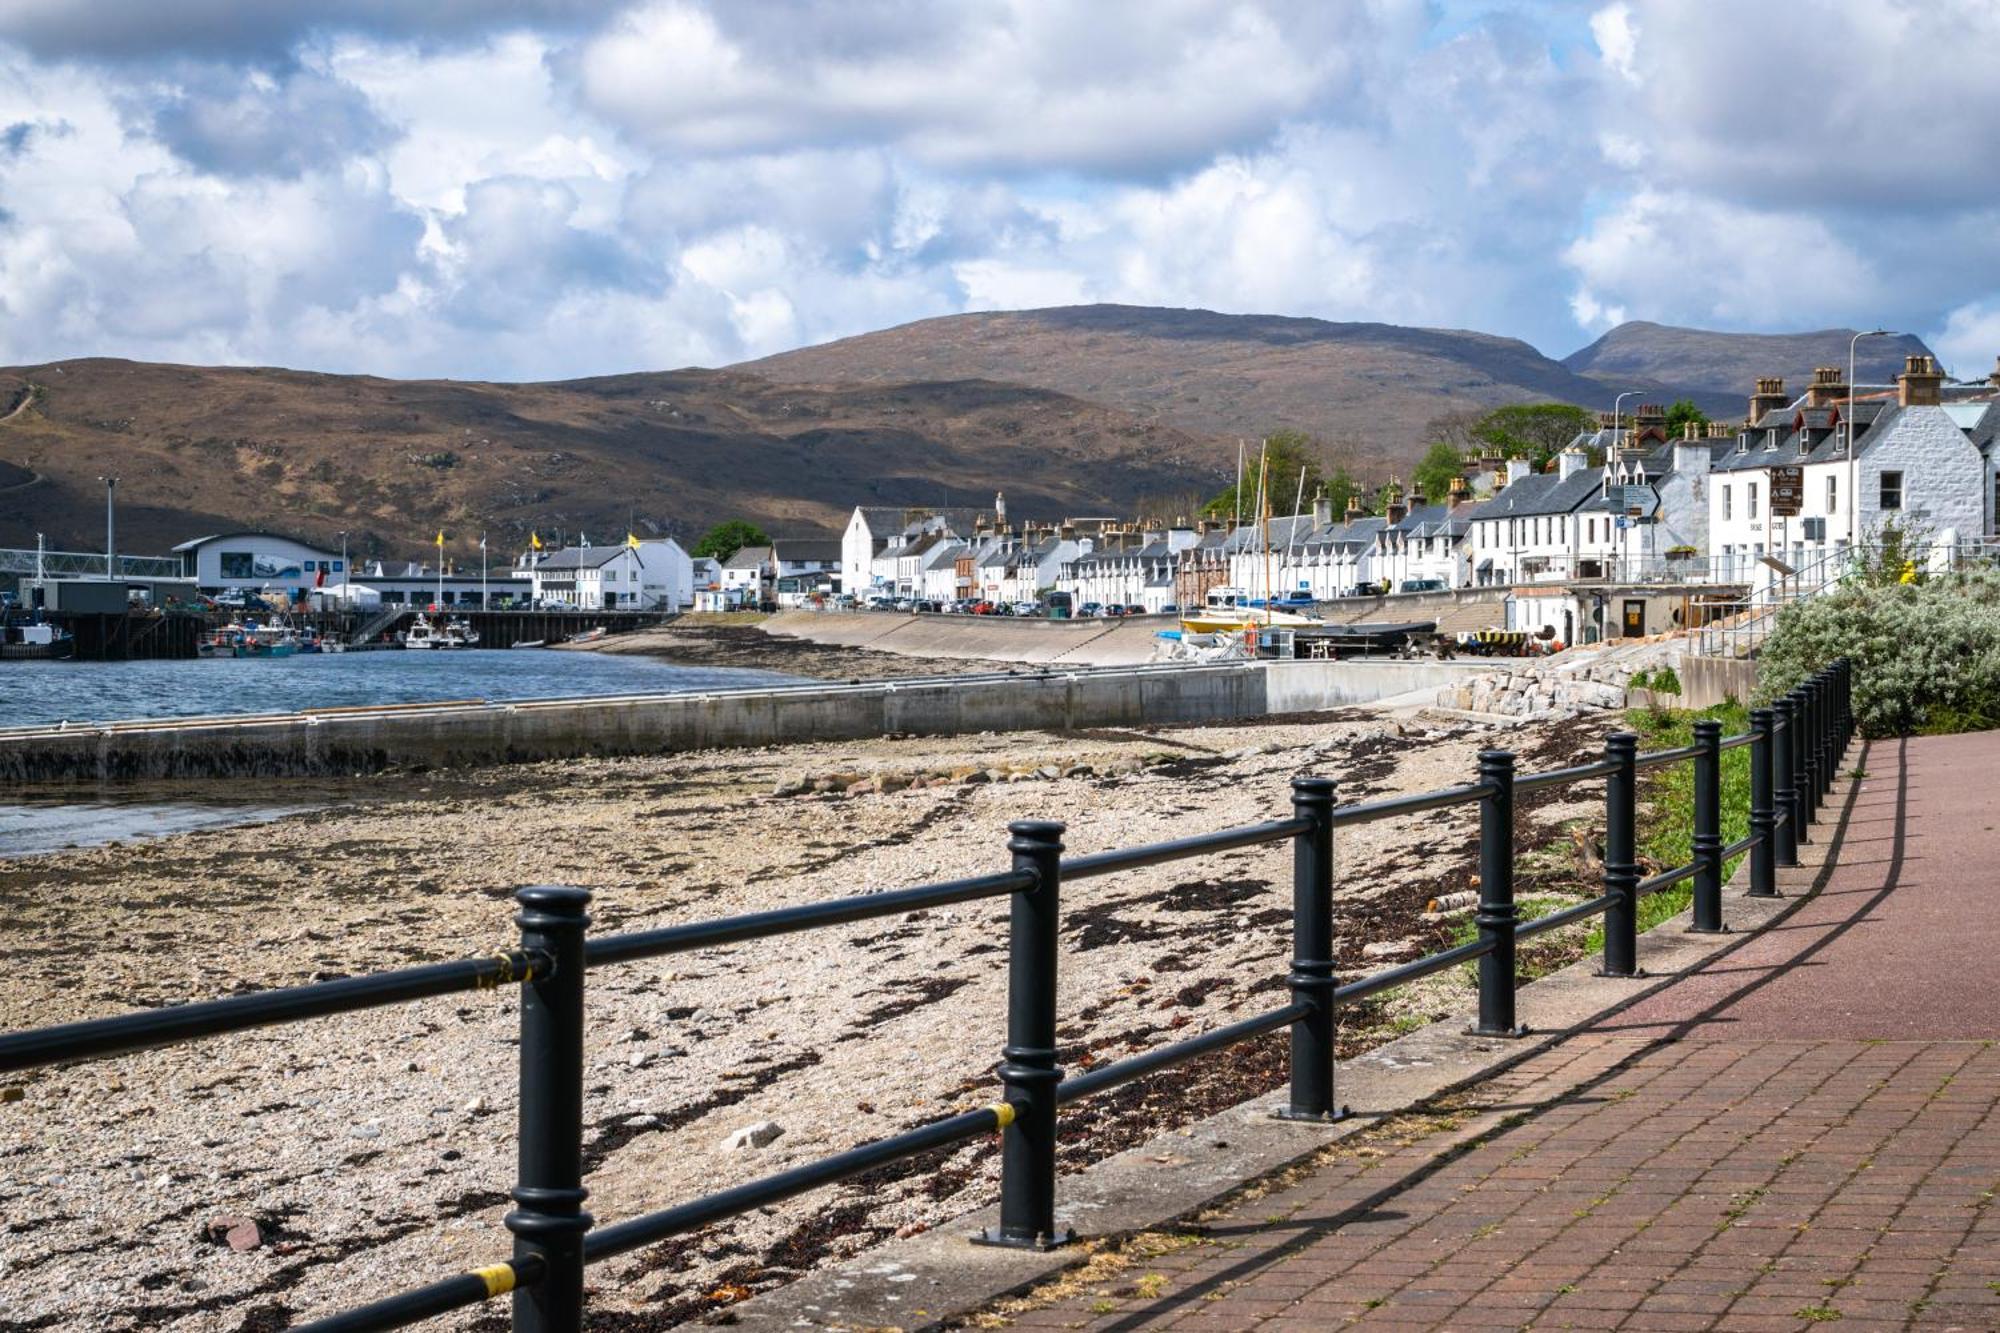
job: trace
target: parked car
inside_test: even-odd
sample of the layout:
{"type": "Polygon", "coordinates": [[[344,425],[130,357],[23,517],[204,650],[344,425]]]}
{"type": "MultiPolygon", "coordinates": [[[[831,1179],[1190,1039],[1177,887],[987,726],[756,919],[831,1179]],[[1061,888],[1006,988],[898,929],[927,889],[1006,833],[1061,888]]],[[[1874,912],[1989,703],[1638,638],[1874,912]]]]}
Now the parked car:
{"type": "Polygon", "coordinates": [[[1013,604],[1013,613],[1020,617],[1032,617],[1041,614],[1041,609],[1038,603],[1023,601],[1013,604]]]}
{"type": "Polygon", "coordinates": [[[1105,607],[1099,602],[1092,601],[1083,603],[1077,608],[1076,614],[1080,617],[1095,617],[1103,614],[1105,607]]]}
{"type": "Polygon", "coordinates": [[[1400,585],[1399,592],[1406,593],[1438,592],[1447,590],[1447,583],[1441,579],[1405,579],[1400,585]]]}

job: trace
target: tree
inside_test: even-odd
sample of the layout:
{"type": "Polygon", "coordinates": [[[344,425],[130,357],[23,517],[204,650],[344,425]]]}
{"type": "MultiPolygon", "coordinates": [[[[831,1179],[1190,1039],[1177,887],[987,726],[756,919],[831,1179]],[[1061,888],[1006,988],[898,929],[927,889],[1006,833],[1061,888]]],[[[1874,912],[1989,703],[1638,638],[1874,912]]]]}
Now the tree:
{"type": "Polygon", "coordinates": [[[1331,504],[1333,513],[1337,518],[1344,513],[1351,500],[1362,495],[1364,489],[1345,465],[1338,465],[1321,485],[1320,492],[1331,504]]]}
{"type": "Polygon", "coordinates": [[[1422,495],[1428,502],[1437,503],[1444,501],[1450,491],[1452,481],[1462,475],[1464,465],[1462,451],[1445,442],[1432,445],[1417,465],[1412,475],[1415,492],[1422,495]]]}
{"type": "Polygon", "coordinates": [[[1474,430],[1474,436],[1484,443],[1496,446],[1509,458],[1531,459],[1538,470],[1580,434],[1597,429],[1597,418],[1593,412],[1569,404],[1542,403],[1505,406],[1486,413],[1474,430]]]}
{"type": "Polygon", "coordinates": [[[1289,514],[1298,496],[1299,480],[1303,473],[1306,497],[1311,498],[1322,480],[1319,443],[1304,432],[1290,429],[1276,432],[1266,438],[1259,448],[1247,452],[1242,483],[1243,493],[1239,500],[1235,483],[1211,499],[1203,511],[1210,517],[1240,516],[1247,522],[1261,517],[1257,510],[1260,457],[1269,476],[1264,491],[1273,514],[1289,514]]]}
{"type": "Polygon", "coordinates": [[[712,527],[698,542],[692,553],[695,557],[709,557],[725,562],[744,546],[769,545],[770,539],[765,532],[750,522],[738,519],[725,521],[712,527]]]}
{"type": "Polygon", "coordinates": [[[1685,424],[1692,423],[1697,427],[1697,436],[1704,436],[1710,419],[1692,400],[1684,397],[1675,401],[1668,409],[1666,415],[1666,429],[1670,441],[1683,438],[1685,424]]]}

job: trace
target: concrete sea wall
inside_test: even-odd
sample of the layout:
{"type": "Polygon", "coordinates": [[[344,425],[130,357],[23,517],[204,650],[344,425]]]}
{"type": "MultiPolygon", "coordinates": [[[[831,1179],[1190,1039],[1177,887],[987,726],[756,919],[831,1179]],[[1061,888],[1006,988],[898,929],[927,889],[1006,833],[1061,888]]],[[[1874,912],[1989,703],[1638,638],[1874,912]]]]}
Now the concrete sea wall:
{"type": "Polygon", "coordinates": [[[891,733],[925,734],[1199,723],[1357,705],[1456,683],[1478,666],[1418,662],[1273,662],[1043,672],[698,693],[503,703],[481,702],[320,710],[291,714],[0,730],[0,784],[115,781],[216,776],[339,775],[419,765],[450,766],[866,738],[891,733]]]}

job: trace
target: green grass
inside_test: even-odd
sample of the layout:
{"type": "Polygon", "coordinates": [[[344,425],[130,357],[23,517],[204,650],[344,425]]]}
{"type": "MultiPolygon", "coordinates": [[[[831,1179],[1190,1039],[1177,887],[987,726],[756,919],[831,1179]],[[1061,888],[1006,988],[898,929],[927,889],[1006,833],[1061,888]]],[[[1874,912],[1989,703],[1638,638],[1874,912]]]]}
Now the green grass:
{"type": "MultiPolygon", "coordinates": [[[[1694,767],[1689,760],[1649,771],[1641,775],[1637,848],[1640,858],[1665,870],[1682,866],[1692,860],[1694,767]]],[[[1732,700],[1701,710],[1629,710],[1628,726],[1639,735],[1641,753],[1680,748],[1693,743],[1693,722],[1705,718],[1720,721],[1725,738],[1749,730],[1748,709],[1732,700]]],[[[1725,844],[1740,840],[1749,832],[1750,747],[1727,750],[1721,756],[1722,838],[1725,844]]],[[[1684,882],[1640,899],[1637,928],[1642,933],[1685,910],[1692,898],[1692,882],[1684,882]]],[[[1601,951],[1604,934],[1599,926],[1585,947],[1588,952],[1601,951]]],[[[1724,882],[1733,872],[1740,857],[1725,863],[1724,882]]]]}

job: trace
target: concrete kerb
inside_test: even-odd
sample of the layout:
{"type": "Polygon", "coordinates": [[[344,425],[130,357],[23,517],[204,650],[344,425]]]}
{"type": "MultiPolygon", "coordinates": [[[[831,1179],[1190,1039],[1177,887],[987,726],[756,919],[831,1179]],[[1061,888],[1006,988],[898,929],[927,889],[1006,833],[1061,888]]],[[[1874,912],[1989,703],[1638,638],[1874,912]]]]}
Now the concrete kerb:
{"type": "MultiPolygon", "coordinates": [[[[1726,888],[1727,935],[1690,934],[1691,912],[1669,919],[1641,936],[1641,977],[1627,979],[1600,977],[1596,958],[1583,960],[1521,988],[1517,1007],[1529,1031],[1517,1040],[1468,1035],[1465,1014],[1457,1014],[1339,1065],[1339,1099],[1351,1114],[1333,1125],[1311,1126],[1274,1118],[1285,1101],[1281,1091],[1247,1101],[1181,1130],[1170,1132],[1058,1181],[1059,1215],[1088,1240],[1114,1240],[1171,1225],[1310,1157],[1326,1146],[1381,1120],[1485,1081],[1642,1000],[1784,920],[1818,892],[1837,849],[1859,784],[1846,775],[1844,753],[1836,807],[1814,827],[1819,837],[1799,848],[1800,867],[1778,870],[1778,898],[1747,896],[1747,859],[1726,888]]],[[[1088,1244],[1043,1253],[974,1246],[966,1237],[997,1222],[997,1206],[961,1216],[921,1235],[873,1247],[849,1260],[728,1309],[728,1322],[747,1329],[925,1330],[1027,1290],[1090,1257],[1088,1244]]]]}

